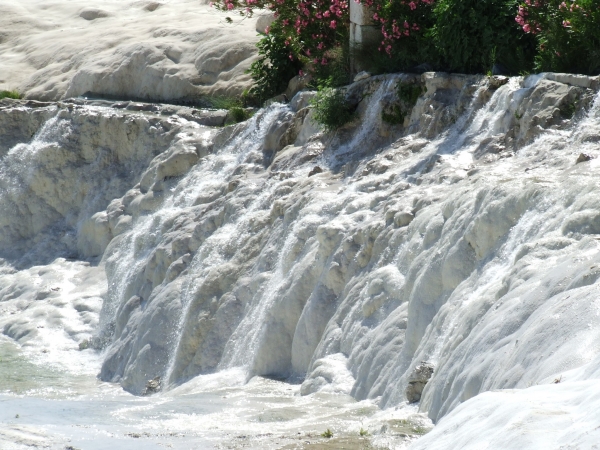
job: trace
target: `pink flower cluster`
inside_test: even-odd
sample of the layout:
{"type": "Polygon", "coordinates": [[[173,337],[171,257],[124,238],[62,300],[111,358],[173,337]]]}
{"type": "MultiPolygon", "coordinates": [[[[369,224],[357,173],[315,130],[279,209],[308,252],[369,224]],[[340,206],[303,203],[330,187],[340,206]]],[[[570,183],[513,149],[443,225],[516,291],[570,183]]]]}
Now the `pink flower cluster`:
{"type": "Polygon", "coordinates": [[[538,50],[541,60],[546,62],[546,68],[558,67],[562,70],[571,70],[571,67],[577,67],[584,72],[592,69],[585,67],[594,56],[593,55],[598,47],[598,27],[600,23],[600,2],[596,0],[525,0],[519,7],[515,20],[522,28],[524,32],[539,35],[538,44],[538,50]],[[564,66],[557,62],[557,58],[564,61],[564,66]],[[587,51],[588,58],[576,55],[586,55],[587,51]],[[584,61],[581,63],[575,60],[584,61]]]}
{"type": "Polygon", "coordinates": [[[530,12],[531,8],[539,8],[543,5],[542,1],[538,0],[530,1],[532,0],[525,0],[525,4],[519,5],[517,15],[514,20],[522,27],[524,32],[528,33],[537,34],[541,31],[541,25],[537,21],[530,19],[530,12]]]}
{"type": "Polygon", "coordinates": [[[562,17],[561,24],[563,28],[572,28],[572,21],[568,16],[579,13],[587,13],[578,2],[579,0],[562,1],[562,2],[547,0],[526,0],[518,8],[517,15],[514,20],[521,26],[524,32],[534,34],[538,34],[543,31],[543,26],[541,22],[553,17],[562,17]]]}
{"type": "MultiPolygon", "coordinates": [[[[328,64],[328,52],[339,44],[338,33],[349,27],[349,9],[348,0],[216,0],[212,5],[221,10],[228,11],[235,9],[248,16],[252,16],[254,9],[270,9],[276,18],[277,33],[282,33],[285,38],[284,44],[290,48],[290,59],[298,58],[307,63],[319,64],[324,65],[328,64]]],[[[269,33],[269,29],[265,31],[269,33]]]]}
{"type": "Polygon", "coordinates": [[[419,24],[419,20],[430,11],[436,0],[402,0],[398,1],[388,0],[354,0],[363,3],[372,9],[373,13],[372,17],[374,22],[380,25],[383,38],[379,47],[379,51],[384,51],[390,55],[394,46],[398,40],[411,37],[415,33],[420,32],[422,27],[419,24]]]}

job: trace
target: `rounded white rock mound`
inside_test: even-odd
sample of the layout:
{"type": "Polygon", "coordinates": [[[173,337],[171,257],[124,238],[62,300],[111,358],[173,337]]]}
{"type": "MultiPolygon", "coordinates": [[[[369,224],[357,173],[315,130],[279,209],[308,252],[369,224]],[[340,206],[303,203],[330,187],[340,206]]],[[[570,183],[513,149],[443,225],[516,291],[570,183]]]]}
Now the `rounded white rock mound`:
{"type": "Polygon", "coordinates": [[[27,98],[43,100],[56,100],[88,94],[102,96],[168,101],[181,100],[190,101],[205,96],[237,95],[251,86],[251,78],[245,72],[256,58],[255,42],[259,39],[255,30],[256,20],[243,20],[228,25],[226,15],[194,0],[174,0],[167,2],[148,1],[122,2],[114,0],[92,2],[80,0],[59,3],[48,0],[35,0],[25,3],[1,2],[0,10],[0,89],[18,89],[27,98]]]}

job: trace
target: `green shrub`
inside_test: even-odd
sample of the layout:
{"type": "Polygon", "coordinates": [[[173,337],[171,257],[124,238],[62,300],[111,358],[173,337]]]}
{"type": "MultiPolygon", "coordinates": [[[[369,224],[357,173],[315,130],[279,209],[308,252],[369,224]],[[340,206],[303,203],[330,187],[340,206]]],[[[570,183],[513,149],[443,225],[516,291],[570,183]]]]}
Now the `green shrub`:
{"type": "Polygon", "coordinates": [[[205,100],[205,102],[209,108],[220,109],[224,109],[229,110],[234,108],[242,106],[240,100],[234,97],[218,96],[210,97],[205,100]]]}
{"type": "Polygon", "coordinates": [[[411,49],[412,45],[406,40],[392,47],[389,54],[378,49],[379,44],[369,44],[355,47],[353,54],[361,70],[365,70],[374,75],[389,73],[423,71],[421,63],[427,63],[428,70],[438,66],[434,64],[438,58],[432,57],[428,57],[420,59],[419,54],[432,54],[432,46],[426,47],[428,44],[419,47],[420,53],[412,53],[411,49]]]}
{"type": "Polygon", "coordinates": [[[406,116],[406,112],[403,109],[401,105],[396,103],[391,105],[383,110],[381,114],[382,120],[387,123],[393,125],[398,125],[403,124],[406,116]]]}
{"type": "Polygon", "coordinates": [[[18,91],[14,90],[10,91],[6,90],[2,91],[0,91],[0,99],[8,98],[13,99],[21,99],[22,97],[20,93],[18,91]]]}
{"type": "Polygon", "coordinates": [[[515,74],[532,69],[535,49],[535,40],[521,32],[514,20],[519,0],[415,0],[411,1],[359,0],[372,8],[374,21],[382,30],[382,39],[379,44],[357,49],[358,58],[368,70],[377,73],[400,71],[413,71],[440,70],[473,73],[489,73],[496,64],[505,71],[515,74]]]}
{"type": "Polygon", "coordinates": [[[446,70],[467,73],[488,73],[494,64],[500,64],[510,72],[515,74],[531,68],[535,50],[535,43],[531,37],[523,33],[515,22],[515,16],[518,6],[519,0],[438,0],[434,8],[435,24],[429,33],[441,57],[441,62],[446,70]]]}
{"type": "Polygon", "coordinates": [[[569,72],[588,74],[595,74],[600,73],[600,5],[598,0],[574,0],[567,2],[556,0],[543,0],[529,5],[525,3],[521,4],[516,19],[522,27],[525,33],[536,38],[538,45],[538,53],[535,59],[535,70],[542,71],[569,72]]]}
{"type": "Polygon", "coordinates": [[[314,66],[311,73],[312,77],[311,85],[316,88],[329,87],[338,87],[347,85],[352,82],[351,65],[351,56],[347,34],[339,47],[328,52],[328,65],[323,65],[319,64],[314,66]]]}
{"type": "Polygon", "coordinates": [[[238,123],[247,120],[250,116],[247,111],[243,108],[239,106],[237,106],[230,109],[229,110],[230,116],[234,123],[238,123]]]}
{"type": "MultiPolygon", "coordinates": [[[[256,10],[267,10],[273,13],[276,18],[266,33],[274,38],[270,40],[264,39],[259,45],[259,49],[265,45],[277,47],[277,52],[272,48],[268,49],[266,54],[277,53],[277,58],[282,57],[281,62],[285,62],[285,58],[289,58],[294,63],[301,61],[310,71],[320,65],[327,66],[330,61],[330,52],[334,50],[342,43],[347,42],[349,34],[349,0],[216,0],[210,4],[220,10],[229,12],[237,11],[242,17],[251,18],[256,10]]],[[[259,71],[265,67],[269,67],[269,63],[265,61],[255,67],[259,71]]],[[[280,64],[269,56],[274,67],[280,64]]],[[[262,73],[254,79],[262,79],[266,74],[262,73]]],[[[228,23],[234,22],[229,18],[228,23]]],[[[297,67],[296,72],[302,67],[297,67]]],[[[275,76],[274,81],[279,80],[275,76]]]]}
{"type": "Polygon", "coordinates": [[[259,103],[284,92],[290,80],[299,73],[302,63],[291,53],[289,48],[285,44],[286,38],[275,22],[269,34],[264,36],[257,44],[259,59],[252,63],[247,73],[251,74],[255,84],[250,91],[250,94],[256,97],[259,103]]]}
{"type": "Polygon", "coordinates": [[[258,98],[247,89],[245,90],[244,90],[240,98],[240,101],[243,107],[258,107],[262,106],[258,98]]]}
{"type": "Polygon", "coordinates": [[[241,122],[250,118],[251,116],[245,108],[247,107],[250,102],[248,93],[244,93],[240,98],[223,96],[207,97],[202,100],[203,107],[228,110],[229,111],[227,122],[228,124],[241,122]]]}
{"type": "Polygon", "coordinates": [[[324,87],[318,91],[311,103],[314,109],[314,120],[323,127],[326,132],[333,131],[339,128],[349,122],[354,118],[354,109],[347,99],[343,90],[330,87],[324,87]]]}
{"type": "MultiPolygon", "coordinates": [[[[432,12],[435,4],[434,0],[414,0],[410,2],[403,1],[374,0],[373,5],[377,12],[373,16],[374,21],[381,23],[383,38],[378,49],[380,53],[388,55],[388,64],[396,69],[405,70],[419,65],[423,63],[436,64],[439,58],[438,53],[429,35],[429,31],[434,24],[435,17],[432,12]]],[[[370,0],[362,0],[368,4],[370,0]]]]}

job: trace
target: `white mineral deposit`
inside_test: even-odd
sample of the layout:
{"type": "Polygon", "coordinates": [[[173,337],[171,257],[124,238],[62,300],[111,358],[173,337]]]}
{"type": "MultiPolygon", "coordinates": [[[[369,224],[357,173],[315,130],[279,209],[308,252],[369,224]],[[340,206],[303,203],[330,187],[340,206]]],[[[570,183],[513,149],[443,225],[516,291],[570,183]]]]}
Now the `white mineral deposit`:
{"type": "Polygon", "coordinates": [[[555,74],[513,77],[503,84],[484,76],[435,73],[370,76],[348,86],[347,96],[359,103],[355,120],[333,134],[319,131],[308,103],[311,93],[301,92],[287,104],[274,102],[242,123],[224,126],[228,112],[143,102],[240,91],[251,83],[244,71],[255,58],[256,18],[228,26],[223,14],[188,0],[124,2],[118,1],[0,0],[0,88],[19,88],[26,99],[0,102],[0,449],[224,449],[593,449],[600,440],[600,78],[555,74]],[[382,109],[392,101],[398,81],[422,83],[424,89],[412,111],[398,127],[382,122],[382,109]],[[575,113],[564,115],[557,105],[576,102],[575,113]],[[91,91],[105,100],[79,97],[91,91]]]}
{"type": "Polygon", "coordinates": [[[158,100],[183,100],[203,95],[239,94],[251,85],[251,77],[244,73],[256,56],[255,44],[258,40],[255,26],[256,20],[236,20],[235,28],[227,24],[224,15],[210,9],[208,5],[196,0],[141,0],[137,1],[103,0],[88,1],[84,0],[1,0],[0,5],[0,89],[18,89],[28,97],[43,100],[55,100],[87,94],[158,100]]]}

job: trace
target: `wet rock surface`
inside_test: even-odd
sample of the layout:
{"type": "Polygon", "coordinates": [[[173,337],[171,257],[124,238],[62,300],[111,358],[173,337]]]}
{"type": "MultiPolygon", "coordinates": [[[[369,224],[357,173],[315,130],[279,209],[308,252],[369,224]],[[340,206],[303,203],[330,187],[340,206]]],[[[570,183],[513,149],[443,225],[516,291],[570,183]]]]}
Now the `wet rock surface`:
{"type": "Polygon", "coordinates": [[[589,155],[584,153],[582,153],[577,157],[576,164],[577,164],[590,161],[593,158],[589,155]]]}
{"type": "MultiPolygon", "coordinates": [[[[59,250],[97,263],[107,277],[97,339],[106,345],[100,379],[119,383],[130,392],[142,395],[152,375],[174,387],[200,375],[241,367],[249,374],[302,381],[299,392],[306,395],[334,393],[378,401],[380,406],[391,408],[412,400],[436,422],[467,413],[459,406],[497,389],[512,393],[554,379],[568,372],[559,386],[596,377],[599,327],[596,323],[599,215],[595,173],[600,129],[595,79],[565,79],[552,75],[514,78],[491,92],[486,77],[429,74],[372,76],[348,87],[348,96],[356,103],[359,120],[331,135],[320,132],[308,110],[275,103],[241,124],[213,128],[185,118],[176,106],[117,105],[66,102],[29,106],[21,102],[1,102],[0,129],[8,137],[2,154],[3,183],[16,180],[0,198],[15,213],[0,217],[4,242],[19,242],[14,252],[6,252],[4,271],[17,273],[59,250]],[[382,120],[382,109],[393,96],[398,82],[420,82],[426,89],[403,124],[391,125],[382,120]],[[25,172],[11,172],[24,153],[28,155],[25,172]],[[581,152],[593,158],[585,164],[573,164],[581,152]],[[586,354],[577,350],[587,341],[586,354]]],[[[11,274],[10,287],[0,292],[17,309],[18,299],[51,303],[56,295],[49,285],[30,290],[11,274]]],[[[18,341],[41,333],[24,320],[2,318],[4,334],[18,341]]],[[[580,414],[592,400],[582,400],[567,414],[580,414]]],[[[89,326],[73,334],[77,343],[89,338],[89,326]]],[[[486,398],[512,411],[501,395],[486,398]]],[[[99,311],[91,300],[88,321],[99,311]]],[[[543,386],[534,388],[551,397],[554,393],[543,386]]],[[[290,105],[301,105],[302,92],[290,105]]]]}
{"type": "Polygon", "coordinates": [[[142,394],[143,395],[145,396],[154,394],[160,391],[162,387],[161,381],[161,377],[157,375],[157,377],[147,381],[145,388],[142,394]]]}
{"type": "Polygon", "coordinates": [[[425,362],[421,362],[413,371],[408,380],[408,385],[406,389],[405,394],[409,403],[414,403],[419,402],[424,388],[431,378],[434,372],[434,367],[432,364],[425,362]]]}

